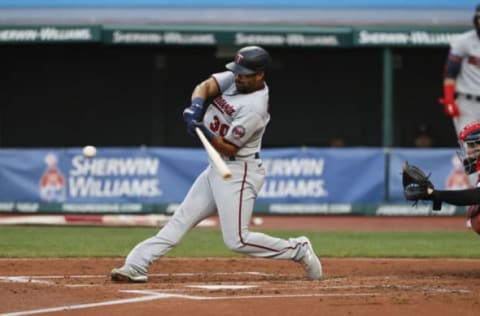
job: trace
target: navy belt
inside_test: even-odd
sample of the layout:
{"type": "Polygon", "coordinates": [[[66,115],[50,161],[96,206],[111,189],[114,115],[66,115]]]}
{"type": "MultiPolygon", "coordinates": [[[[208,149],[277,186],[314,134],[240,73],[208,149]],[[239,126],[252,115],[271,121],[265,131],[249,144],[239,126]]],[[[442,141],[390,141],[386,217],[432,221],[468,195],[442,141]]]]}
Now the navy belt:
{"type": "MultiPolygon", "coordinates": [[[[238,159],[240,159],[247,158],[251,156],[241,156],[237,157],[235,156],[231,156],[227,158],[230,160],[228,161],[236,161],[238,157],[238,159]]],[[[254,155],[255,160],[256,159],[260,159],[259,151],[258,153],[257,151],[254,155]]]]}
{"type": "Polygon", "coordinates": [[[478,102],[480,102],[480,96],[473,95],[471,94],[459,93],[455,93],[455,97],[458,97],[458,95],[461,95],[465,97],[466,99],[478,102]]]}

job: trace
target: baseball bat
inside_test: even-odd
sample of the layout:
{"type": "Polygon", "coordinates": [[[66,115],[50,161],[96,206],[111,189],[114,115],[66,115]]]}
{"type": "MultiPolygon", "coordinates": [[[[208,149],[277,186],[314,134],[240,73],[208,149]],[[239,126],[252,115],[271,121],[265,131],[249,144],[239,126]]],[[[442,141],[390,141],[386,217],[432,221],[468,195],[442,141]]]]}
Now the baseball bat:
{"type": "Polygon", "coordinates": [[[228,180],[232,177],[232,174],[230,170],[223,159],[222,159],[220,155],[216,150],[210,143],[206,138],[202,131],[197,127],[196,126],[195,130],[207,153],[212,163],[223,178],[223,179],[228,180]]]}

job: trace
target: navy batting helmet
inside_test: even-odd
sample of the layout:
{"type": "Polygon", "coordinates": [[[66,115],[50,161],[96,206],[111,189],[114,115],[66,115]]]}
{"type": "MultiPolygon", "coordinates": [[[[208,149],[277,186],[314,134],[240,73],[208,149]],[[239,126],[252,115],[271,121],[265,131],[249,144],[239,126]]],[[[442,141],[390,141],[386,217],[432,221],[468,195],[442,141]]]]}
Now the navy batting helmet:
{"type": "Polygon", "coordinates": [[[237,74],[245,75],[249,75],[257,73],[266,70],[271,61],[271,58],[268,52],[264,49],[258,46],[249,46],[242,48],[237,52],[233,62],[226,64],[226,68],[237,74]]]}

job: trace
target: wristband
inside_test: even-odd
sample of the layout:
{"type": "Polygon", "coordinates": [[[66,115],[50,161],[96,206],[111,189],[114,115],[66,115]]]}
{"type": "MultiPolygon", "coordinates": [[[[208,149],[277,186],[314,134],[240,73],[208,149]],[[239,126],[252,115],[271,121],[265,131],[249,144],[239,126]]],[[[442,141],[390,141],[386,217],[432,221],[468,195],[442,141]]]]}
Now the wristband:
{"type": "Polygon", "coordinates": [[[205,102],[203,98],[199,97],[196,97],[191,100],[192,105],[199,105],[201,109],[202,107],[203,109],[203,106],[204,102],[205,102]]]}
{"type": "Polygon", "coordinates": [[[199,126],[202,131],[207,139],[211,142],[215,136],[215,134],[203,124],[202,124],[199,126]]]}

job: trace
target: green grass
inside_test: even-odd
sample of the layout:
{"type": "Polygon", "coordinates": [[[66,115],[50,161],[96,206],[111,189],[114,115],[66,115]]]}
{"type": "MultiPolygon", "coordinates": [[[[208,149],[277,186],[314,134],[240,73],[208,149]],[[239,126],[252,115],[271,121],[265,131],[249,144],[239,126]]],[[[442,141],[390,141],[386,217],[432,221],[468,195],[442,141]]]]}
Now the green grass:
{"type": "MultiPolygon", "coordinates": [[[[329,231],[278,231],[264,231],[274,236],[286,238],[304,235],[310,238],[318,255],[322,257],[439,257],[462,258],[480,258],[480,237],[471,231],[457,232],[375,232],[329,231]]],[[[0,226],[0,257],[123,257],[140,241],[156,234],[158,230],[154,228],[102,227],[70,227],[0,226]]],[[[223,242],[220,231],[216,229],[193,229],[176,248],[166,256],[173,257],[221,257],[240,256],[227,249],[223,242]]]]}

